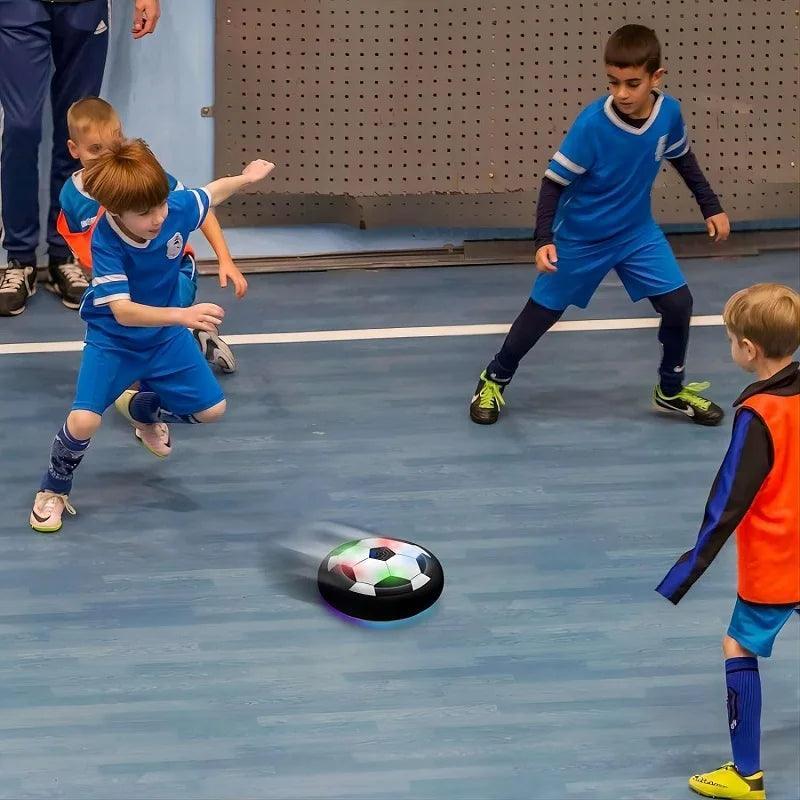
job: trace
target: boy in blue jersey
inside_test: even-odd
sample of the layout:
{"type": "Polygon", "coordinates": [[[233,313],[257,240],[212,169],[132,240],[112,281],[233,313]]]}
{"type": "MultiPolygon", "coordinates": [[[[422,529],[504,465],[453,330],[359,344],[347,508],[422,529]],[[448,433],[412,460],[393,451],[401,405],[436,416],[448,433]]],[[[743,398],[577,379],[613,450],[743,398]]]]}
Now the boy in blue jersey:
{"type": "Polygon", "coordinates": [[[708,383],[683,384],[684,360],[687,347],[693,300],[673,253],[651,214],[650,192],[664,157],[676,168],[693,193],[706,221],[709,235],[720,241],[728,237],[731,225],[693,156],[678,101],[657,89],[663,75],[660,46],[654,32],[641,25],[626,25],[613,33],[604,52],[611,94],[592,103],[579,114],[545,173],[537,207],[536,240],[536,266],[539,273],[528,302],[513,324],[500,351],[482,373],[470,406],[471,420],[482,425],[496,422],[504,402],[503,393],[523,357],[572,304],[584,309],[607,272],[615,269],[633,302],[647,297],[661,317],[658,337],[663,349],[658,382],[651,398],[656,409],[685,417],[701,425],[718,425],[724,415],[721,408],[700,394],[708,383]]]}
{"type": "MultiPolygon", "coordinates": [[[[67,143],[70,154],[80,161],[82,168],[68,178],[60,193],[60,213],[57,220],[57,228],[71,249],[76,260],[85,269],[91,269],[91,239],[101,206],[85,189],[83,182],[84,169],[101,155],[109,142],[118,141],[123,138],[121,122],[113,106],[101,98],[87,97],[76,102],[68,109],[67,122],[70,137],[67,143]]],[[[220,285],[225,287],[230,278],[237,297],[243,298],[247,290],[247,281],[235,265],[216,216],[211,211],[200,229],[215,252],[218,260],[220,285]]],[[[237,365],[236,358],[217,330],[209,332],[193,331],[194,337],[207,359],[225,373],[235,372],[237,365]]],[[[51,283],[52,290],[60,295],[64,306],[77,309],[87,285],[83,270],[73,263],[61,268],[66,277],[51,283]]],[[[197,274],[193,251],[188,247],[182,258],[180,305],[187,306],[193,304],[197,291],[197,274]]],[[[184,189],[183,184],[167,172],[169,190],[184,189]]]]}
{"type": "Polygon", "coordinates": [[[80,313],[88,325],[73,407],[53,442],[48,470],[44,474],[30,516],[30,525],[39,532],[55,532],[61,529],[63,512],[76,513],[69,500],[74,471],[78,467],[107,407],[117,399],[117,406],[134,427],[136,437],[151,453],[164,458],[172,451],[168,423],[205,423],[220,420],[226,408],[223,393],[188,329],[210,332],[220,325],[225,312],[212,302],[181,307],[181,261],[189,234],[201,226],[211,208],[247,186],[265,178],[275,166],[261,159],[248,165],[239,176],[218,179],[202,189],[169,191],[166,173],[143,141],[113,142],[106,153],[85,169],[84,188],[105,210],[96,226],[92,239],[93,280],[82,301],[80,313]],[[135,381],[146,382],[147,390],[122,392],[135,381]]]}

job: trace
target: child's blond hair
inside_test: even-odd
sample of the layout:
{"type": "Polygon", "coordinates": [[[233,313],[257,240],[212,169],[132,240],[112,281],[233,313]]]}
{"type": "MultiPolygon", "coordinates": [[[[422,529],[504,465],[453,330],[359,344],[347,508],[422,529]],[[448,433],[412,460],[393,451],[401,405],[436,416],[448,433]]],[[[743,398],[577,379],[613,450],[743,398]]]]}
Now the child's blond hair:
{"type": "Polygon", "coordinates": [[[761,283],[742,290],[734,294],[725,305],[723,316],[726,327],[740,341],[747,339],[760,347],[767,358],[782,358],[790,356],[800,347],[800,293],[787,286],[769,283],[761,283]]]}
{"type": "Polygon", "coordinates": [[[77,101],[70,106],[67,113],[67,122],[70,138],[77,143],[86,133],[97,131],[113,139],[122,138],[122,127],[120,119],[112,105],[101,98],[90,96],[77,101]]]}
{"type": "Polygon", "coordinates": [[[84,169],[84,188],[97,202],[113,214],[119,215],[125,212],[143,213],[164,203],[169,195],[168,179],[164,170],[145,142],[140,139],[113,142],[106,153],[84,169]]]}

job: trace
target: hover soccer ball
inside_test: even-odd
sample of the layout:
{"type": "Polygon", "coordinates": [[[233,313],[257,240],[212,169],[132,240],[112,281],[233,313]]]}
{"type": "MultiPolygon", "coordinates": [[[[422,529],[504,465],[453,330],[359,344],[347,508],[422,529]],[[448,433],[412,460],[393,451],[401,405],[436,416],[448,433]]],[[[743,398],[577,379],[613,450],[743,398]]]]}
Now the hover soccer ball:
{"type": "Polygon", "coordinates": [[[318,585],[321,597],[333,607],[346,615],[367,620],[385,621],[402,619],[416,615],[432,605],[442,593],[444,579],[441,564],[433,554],[416,544],[402,540],[373,537],[347,542],[337,547],[323,559],[318,571],[318,585]]]}

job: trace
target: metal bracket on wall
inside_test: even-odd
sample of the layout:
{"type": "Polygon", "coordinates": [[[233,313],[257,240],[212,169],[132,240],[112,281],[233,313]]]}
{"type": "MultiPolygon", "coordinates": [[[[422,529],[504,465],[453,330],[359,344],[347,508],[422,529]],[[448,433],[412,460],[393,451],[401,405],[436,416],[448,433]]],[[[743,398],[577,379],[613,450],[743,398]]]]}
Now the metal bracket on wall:
{"type": "Polygon", "coordinates": [[[203,106],[200,110],[201,117],[206,118],[212,118],[214,115],[214,106],[203,106]]]}

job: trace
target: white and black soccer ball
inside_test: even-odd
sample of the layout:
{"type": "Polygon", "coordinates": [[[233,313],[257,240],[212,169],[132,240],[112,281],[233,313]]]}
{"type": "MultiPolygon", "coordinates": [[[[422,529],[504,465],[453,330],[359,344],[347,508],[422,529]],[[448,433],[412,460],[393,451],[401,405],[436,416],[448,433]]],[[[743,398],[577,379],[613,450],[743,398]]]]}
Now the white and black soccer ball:
{"type": "Polygon", "coordinates": [[[372,537],[346,542],[333,550],[323,560],[318,571],[318,585],[321,596],[332,606],[347,615],[363,619],[387,621],[410,617],[430,607],[439,597],[443,589],[444,579],[441,564],[431,552],[411,542],[383,537],[372,537]]]}

